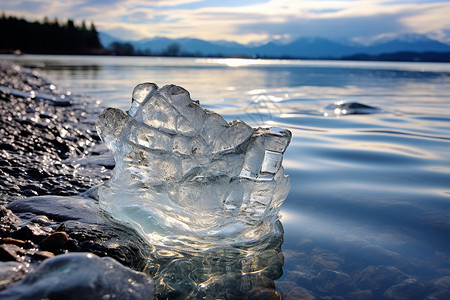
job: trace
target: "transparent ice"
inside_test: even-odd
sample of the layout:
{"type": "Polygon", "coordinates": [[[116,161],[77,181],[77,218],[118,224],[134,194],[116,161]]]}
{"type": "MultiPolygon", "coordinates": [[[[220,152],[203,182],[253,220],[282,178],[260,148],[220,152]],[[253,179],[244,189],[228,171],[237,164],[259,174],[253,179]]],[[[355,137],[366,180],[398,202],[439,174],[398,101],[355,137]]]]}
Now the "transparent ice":
{"type": "Polygon", "coordinates": [[[138,231],[150,244],[193,251],[201,251],[219,246],[254,242],[272,235],[279,234],[279,226],[275,225],[278,219],[278,212],[290,189],[289,177],[285,175],[282,165],[283,155],[291,139],[291,132],[280,128],[252,128],[242,121],[227,122],[218,114],[202,108],[197,101],[191,99],[187,90],[171,84],[159,89],[154,83],[143,83],[136,86],[133,92],[131,109],[127,112],[114,108],[108,108],[98,118],[96,124],[99,135],[113,153],[116,164],[112,178],[98,190],[99,199],[102,206],[117,219],[128,223],[138,231]]]}

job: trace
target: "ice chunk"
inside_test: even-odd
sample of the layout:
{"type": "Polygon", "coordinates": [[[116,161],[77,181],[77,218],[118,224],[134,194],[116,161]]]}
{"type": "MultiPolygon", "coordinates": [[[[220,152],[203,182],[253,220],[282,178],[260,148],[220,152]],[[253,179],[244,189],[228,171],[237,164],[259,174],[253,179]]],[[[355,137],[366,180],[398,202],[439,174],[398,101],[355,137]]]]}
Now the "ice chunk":
{"type": "Polygon", "coordinates": [[[99,188],[100,204],[116,218],[130,224],[151,244],[188,250],[200,251],[218,246],[259,240],[273,234],[278,234],[275,223],[278,219],[278,211],[289,190],[289,178],[283,173],[282,158],[291,138],[290,131],[278,128],[252,128],[241,121],[226,122],[220,115],[202,108],[197,101],[193,101],[186,90],[173,84],[159,88],[154,84],[144,83],[138,85],[133,92],[131,109],[126,113],[118,109],[108,108],[99,116],[96,124],[99,135],[114,154],[116,165],[111,180],[99,188]]]}

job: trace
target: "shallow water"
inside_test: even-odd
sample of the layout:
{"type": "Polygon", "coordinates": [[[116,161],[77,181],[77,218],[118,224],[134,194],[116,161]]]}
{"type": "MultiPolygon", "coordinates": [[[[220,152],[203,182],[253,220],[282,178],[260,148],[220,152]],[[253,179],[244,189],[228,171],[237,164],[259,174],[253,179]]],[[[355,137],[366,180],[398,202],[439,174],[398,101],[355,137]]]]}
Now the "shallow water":
{"type": "Polygon", "coordinates": [[[147,81],[154,82],[161,86],[171,83],[183,86],[205,107],[220,113],[228,120],[241,119],[255,126],[266,124],[290,129],[294,136],[284,158],[285,173],[291,176],[291,191],[283,206],[281,219],[284,229],[282,252],[284,257],[283,276],[274,283],[286,295],[293,290],[292,285],[305,286],[320,296],[343,294],[333,290],[313,289],[311,281],[306,281],[298,272],[310,272],[312,277],[326,269],[336,270],[351,275],[355,282],[360,282],[357,273],[369,266],[393,266],[410,276],[426,281],[450,276],[450,144],[450,64],[263,60],[117,57],[29,56],[16,57],[0,56],[26,66],[36,68],[51,80],[71,90],[103,101],[104,105],[129,109],[132,90],[136,84],[147,81]],[[379,109],[370,114],[345,114],[341,111],[330,109],[338,101],[362,103],[379,109]]]}

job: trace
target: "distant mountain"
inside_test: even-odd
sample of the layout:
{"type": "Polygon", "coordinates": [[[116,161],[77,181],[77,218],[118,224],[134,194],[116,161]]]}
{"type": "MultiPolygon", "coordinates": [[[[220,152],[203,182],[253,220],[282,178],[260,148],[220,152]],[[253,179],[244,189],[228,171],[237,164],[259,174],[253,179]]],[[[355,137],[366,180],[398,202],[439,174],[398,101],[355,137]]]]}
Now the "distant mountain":
{"type": "Polygon", "coordinates": [[[99,40],[101,44],[102,44],[104,48],[108,48],[113,42],[124,42],[123,40],[116,38],[108,34],[101,32],[99,32],[98,35],[99,40]]]}
{"type": "Polygon", "coordinates": [[[312,58],[337,58],[346,55],[355,54],[355,48],[350,46],[345,45],[322,38],[314,37],[303,37],[305,38],[300,38],[288,44],[282,45],[271,42],[261,46],[253,48],[254,52],[260,55],[271,56],[309,57],[312,58]]]}
{"type": "Polygon", "coordinates": [[[181,50],[180,53],[184,53],[202,55],[216,55],[220,54],[225,55],[230,55],[239,54],[246,55],[249,50],[248,48],[240,44],[232,42],[225,42],[223,41],[213,42],[189,38],[172,39],[161,37],[154,37],[156,38],[142,40],[130,43],[135,47],[136,50],[142,50],[151,49],[152,53],[164,52],[171,44],[178,44],[181,50]]]}
{"type": "MultiPolygon", "coordinates": [[[[150,48],[152,54],[163,53],[170,45],[177,44],[180,48],[179,54],[184,55],[209,56],[248,56],[271,57],[314,58],[337,58],[346,57],[359,54],[376,55],[399,52],[450,52],[450,45],[429,38],[423,35],[413,34],[409,34],[393,38],[385,38],[377,40],[373,44],[366,46],[350,41],[333,41],[328,39],[317,37],[303,37],[288,43],[282,43],[278,41],[273,41],[260,45],[255,44],[243,45],[235,42],[221,41],[208,41],[189,38],[171,39],[163,37],[158,37],[136,41],[128,41],[137,50],[143,51],[150,48]]],[[[125,42],[103,33],[99,33],[100,42],[107,48],[113,41],[125,42]]]]}
{"type": "Polygon", "coordinates": [[[385,53],[390,53],[406,51],[419,52],[426,52],[430,51],[437,52],[450,52],[450,45],[445,44],[441,42],[431,39],[423,35],[413,34],[407,34],[398,37],[386,40],[387,39],[376,41],[365,49],[364,53],[373,55],[377,55],[385,53]]]}

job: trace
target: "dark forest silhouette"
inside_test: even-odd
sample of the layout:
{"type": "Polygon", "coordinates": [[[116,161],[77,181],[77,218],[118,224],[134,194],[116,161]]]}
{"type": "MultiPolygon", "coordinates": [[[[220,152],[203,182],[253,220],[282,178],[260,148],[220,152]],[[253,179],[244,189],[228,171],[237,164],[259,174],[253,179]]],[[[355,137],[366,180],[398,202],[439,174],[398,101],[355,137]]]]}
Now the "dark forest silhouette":
{"type": "Polygon", "coordinates": [[[88,27],[84,21],[80,25],[76,25],[72,19],[62,22],[55,19],[51,21],[46,17],[42,22],[30,22],[24,19],[2,14],[0,21],[1,36],[0,41],[0,51],[7,53],[12,53],[17,50],[24,53],[47,54],[102,54],[104,51],[98,37],[98,33],[93,23],[88,27]]]}

